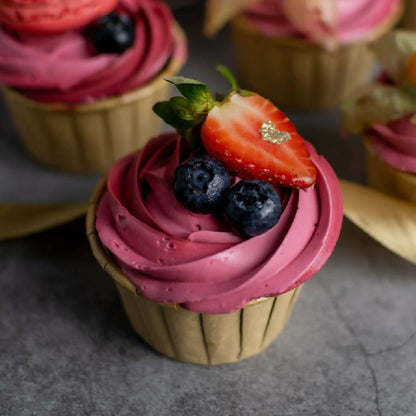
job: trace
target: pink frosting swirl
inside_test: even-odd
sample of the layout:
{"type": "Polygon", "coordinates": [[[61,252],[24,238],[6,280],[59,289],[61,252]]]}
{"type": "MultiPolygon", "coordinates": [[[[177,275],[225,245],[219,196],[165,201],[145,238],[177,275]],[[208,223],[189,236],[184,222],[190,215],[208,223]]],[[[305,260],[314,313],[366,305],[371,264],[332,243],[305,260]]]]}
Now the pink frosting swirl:
{"type": "Polygon", "coordinates": [[[334,248],[339,235],[342,219],[342,199],[337,178],[325,159],[317,155],[312,146],[308,145],[318,171],[317,185],[305,191],[283,191],[285,203],[281,219],[276,226],[260,236],[245,240],[232,231],[228,225],[211,215],[201,215],[190,212],[177,201],[174,195],[172,183],[174,170],[187,153],[185,141],[175,134],[165,134],[150,141],[140,153],[128,156],[117,162],[109,172],[106,190],[99,204],[96,223],[98,234],[102,242],[111,252],[123,271],[144,296],[154,301],[164,303],[179,303],[190,310],[202,313],[230,313],[246,305],[249,301],[286,292],[306,281],[325,263],[334,248]]]}
{"type": "Polygon", "coordinates": [[[157,75],[173,55],[184,60],[186,53],[185,40],[175,44],[172,31],[173,19],[168,7],[157,0],[120,0],[120,8],[135,19],[136,36],[134,45],[121,55],[107,54],[92,54],[88,41],[82,30],[53,35],[40,35],[18,34],[0,28],[0,82],[20,90],[31,98],[43,102],[66,102],[70,103],[89,102],[128,91],[143,85],[157,75]]]}
{"type": "MultiPolygon", "coordinates": [[[[338,42],[344,44],[355,42],[365,38],[384,24],[398,11],[402,3],[402,0],[335,0],[337,9],[336,36],[338,42]]],[[[307,36],[307,33],[300,33],[291,23],[284,12],[283,7],[284,0],[261,0],[261,2],[250,7],[245,13],[245,15],[252,25],[265,35],[282,37],[291,36],[307,36]]]]}
{"type": "Polygon", "coordinates": [[[416,173],[416,124],[410,120],[415,115],[408,115],[403,118],[386,124],[381,124],[373,126],[368,132],[373,148],[380,158],[390,165],[399,170],[412,173],[416,173]]]}

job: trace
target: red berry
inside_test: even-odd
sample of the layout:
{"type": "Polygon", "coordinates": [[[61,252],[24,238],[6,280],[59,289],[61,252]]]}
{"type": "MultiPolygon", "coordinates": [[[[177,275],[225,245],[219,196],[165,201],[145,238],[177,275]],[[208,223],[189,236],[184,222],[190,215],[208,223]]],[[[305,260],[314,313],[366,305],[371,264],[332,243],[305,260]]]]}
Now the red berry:
{"type": "Polygon", "coordinates": [[[256,94],[244,96],[235,91],[221,103],[217,104],[210,110],[201,130],[201,138],[207,153],[224,163],[232,174],[236,175],[243,179],[258,179],[268,181],[277,185],[299,188],[306,188],[316,183],[316,169],[302,138],[297,132],[295,127],[281,111],[268,100],[256,94]],[[285,143],[273,143],[264,139],[260,130],[265,122],[273,126],[280,132],[286,132],[290,135],[285,143]]]}

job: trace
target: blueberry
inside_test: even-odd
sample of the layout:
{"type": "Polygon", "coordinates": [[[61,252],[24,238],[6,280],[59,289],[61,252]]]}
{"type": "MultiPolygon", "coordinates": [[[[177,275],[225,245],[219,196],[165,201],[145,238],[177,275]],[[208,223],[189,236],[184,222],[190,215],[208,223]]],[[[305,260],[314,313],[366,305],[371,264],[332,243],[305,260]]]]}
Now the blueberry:
{"type": "Polygon", "coordinates": [[[128,15],[113,12],[100,18],[90,30],[90,38],[97,52],[102,53],[108,53],[121,54],[134,44],[135,36],[135,27],[134,22],[128,15]]]}
{"type": "Polygon", "coordinates": [[[270,183],[259,180],[240,180],[230,191],[227,198],[226,209],[226,216],[233,226],[242,234],[247,237],[252,237],[262,234],[274,226],[280,219],[282,209],[280,196],[270,183]]]}
{"type": "Polygon", "coordinates": [[[204,214],[213,213],[219,210],[227,194],[230,187],[230,179],[228,171],[222,163],[215,159],[208,156],[196,157],[187,161],[176,168],[174,178],[174,185],[175,195],[178,201],[192,211],[204,214]]]}

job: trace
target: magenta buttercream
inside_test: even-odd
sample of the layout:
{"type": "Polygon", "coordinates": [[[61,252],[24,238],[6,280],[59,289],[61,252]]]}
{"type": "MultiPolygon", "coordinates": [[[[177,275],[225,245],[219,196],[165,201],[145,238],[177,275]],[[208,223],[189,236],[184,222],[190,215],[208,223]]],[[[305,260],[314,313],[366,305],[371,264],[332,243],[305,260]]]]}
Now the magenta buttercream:
{"type": "MultiPolygon", "coordinates": [[[[367,37],[384,24],[399,10],[402,0],[336,0],[337,14],[337,19],[335,27],[337,41],[343,44],[353,43],[367,37]]],[[[291,36],[305,36],[306,34],[299,32],[291,23],[286,16],[283,10],[283,4],[285,0],[262,0],[261,2],[250,7],[244,14],[253,26],[266,35],[282,37],[291,36]]]]}
{"type": "Polygon", "coordinates": [[[156,0],[121,0],[119,7],[135,19],[136,37],[134,45],[121,55],[107,54],[92,54],[88,41],[82,30],[53,35],[38,35],[18,34],[4,29],[0,30],[0,81],[6,85],[16,88],[29,97],[42,102],[66,102],[70,103],[89,102],[128,91],[140,87],[158,74],[172,56],[183,57],[186,53],[185,43],[175,44],[172,32],[173,18],[167,6],[156,0]]]}
{"type": "Polygon", "coordinates": [[[412,173],[416,173],[416,124],[411,121],[413,115],[409,115],[401,119],[385,124],[374,125],[368,132],[373,148],[380,158],[393,167],[399,170],[412,173]]]}
{"type": "Polygon", "coordinates": [[[186,142],[175,134],[166,134],[150,141],[140,153],[128,156],[117,162],[109,172],[106,190],[98,206],[96,226],[101,241],[111,252],[123,271],[143,295],[154,301],[164,303],[178,303],[190,310],[202,313],[229,313],[239,309],[252,300],[284,293],[303,283],[322,267],[334,248],[339,235],[342,219],[342,200],[338,181],[329,164],[308,144],[310,152],[318,171],[317,184],[305,191],[283,190],[284,210],[279,223],[269,231],[259,236],[245,240],[231,230],[227,224],[211,215],[202,215],[190,212],[177,201],[174,195],[172,183],[174,170],[186,153],[186,142]]]}

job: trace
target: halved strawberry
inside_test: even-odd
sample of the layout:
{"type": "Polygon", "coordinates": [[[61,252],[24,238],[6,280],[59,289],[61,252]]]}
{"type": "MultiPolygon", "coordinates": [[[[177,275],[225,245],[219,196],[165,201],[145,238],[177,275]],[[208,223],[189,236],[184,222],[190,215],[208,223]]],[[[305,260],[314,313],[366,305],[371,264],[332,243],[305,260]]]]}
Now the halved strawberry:
{"type": "Polygon", "coordinates": [[[316,169],[305,146],[303,139],[297,132],[294,126],[285,115],[269,101],[259,95],[242,96],[237,91],[228,96],[223,102],[215,106],[210,110],[201,130],[201,139],[208,154],[215,157],[226,165],[230,172],[244,179],[261,179],[272,183],[289,187],[306,188],[316,182],[316,169]],[[260,130],[264,123],[268,123],[274,131],[289,133],[284,143],[275,143],[265,140],[260,130]]]}
{"type": "Polygon", "coordinates": [[[256,94],[238,89],[236,82],[227,69],[222,67],[220,71],[231,83],[233,90],[219,102],[213,100],[206,85],[197,81],[181,77],[167,78],[169,82],[173,83],[183,95],[183,97],[173,97],[168,101],[157,103],[153,109],[164,121],[178,129],[178,132],[194,143],[201,139],[208,154],[223,162],[231,173],[243,179],[260,179],[278,185],[296,188],[307,188],[316,182],[316,169],[302,138],[297,132],[295,127],[284,114],[268,100],[256,94]]]}

